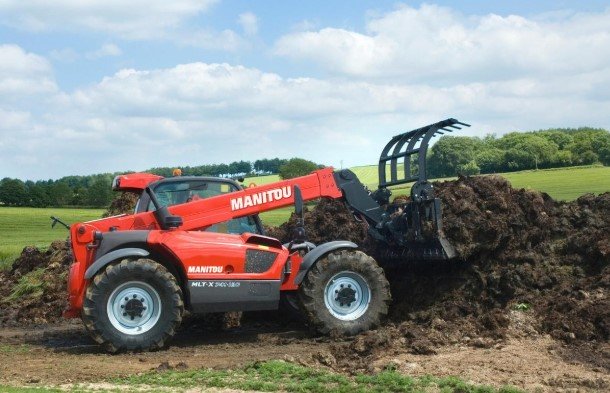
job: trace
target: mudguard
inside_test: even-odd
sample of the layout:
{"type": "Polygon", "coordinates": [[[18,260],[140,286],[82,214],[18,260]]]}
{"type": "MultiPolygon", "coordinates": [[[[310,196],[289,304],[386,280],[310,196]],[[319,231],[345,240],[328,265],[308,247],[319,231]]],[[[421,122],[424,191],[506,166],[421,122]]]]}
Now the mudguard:
{"type": "Polygon", "coordinates": [[[86,270],[85,275],[85,279],[89,280],[99,271],[107,265],[112,262],[118,259],[122,259],[128,257],[145,257],[149,255],[149,251],[139,248],[124,248],[112,251],[104,255],[98,259],[86,270]]]}
{"type": "Polygon", "coordinates": [[[294,281],[295,285],[300,285],[308,271],[314,264],[319,259],[330,252],[340,249],[356,249],[359,247],[355,243],[348,241],[333,241],[324,243],[316,247],[305,255],[300,266],[299,271],[294,281]]]}

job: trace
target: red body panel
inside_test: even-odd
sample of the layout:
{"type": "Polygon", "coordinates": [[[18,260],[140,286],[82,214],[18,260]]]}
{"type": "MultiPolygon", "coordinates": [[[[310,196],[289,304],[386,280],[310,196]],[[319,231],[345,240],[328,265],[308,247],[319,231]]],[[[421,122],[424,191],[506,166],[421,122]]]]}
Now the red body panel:
{"type": "Polygon", "coordinates": [[[283,267],[288,255],[288,250],[283,247],[278,248],[248,243],[248,239],[252,234],[236,235],[197,231],[151,231],[148,240],[149,244],[165,248],[174,254],[180,261],[189,280],[222,280],[259,279],[264,280],[281,279],[283,272],[283,267]],[[247,249],[263,250],[277,254],[275,260],[270,269],[262,273],[248,273],[244,271],[247,249]]]}
{"type": "Polygon", "coordinates": [[[113,189],[118,190],[125,191],[138,192],[143,190],[151,183],[163,179],[163,177],[157,175],[145,173],[131,173],[133,174],[121,175],[116,177],[113,182],[113,189]]]}
{"type": "MultiPolygon", "coordinates": [[[[262,241],[260,236],[249,234],[237,235],[202,232],[207,227],[236,218],[292,205],[294,201],[293,186],[299,186],[304,200],[313,200],[321,197],[340,198],[342,193],[335,183],[332,168],[324,168],[305,176],[251,188],[169,207],[171,214],[182,217],[184,223],[179,229],[161,231],[153,212],[116,216],[72,225],[71,230],[72,245],[75,261],[70,270],[68,286],[69,294],[69,306],[63,315],[67,317],[78,317],[88,282],[84,277],[86,269],[95,261],[94,232],[132,230],[150,230],[147,241],[149,248],[173,256],[190,280],[238,280],[242,279],[283,280],[281,290],[294,290],[298,288],[294,283],[302,258],[296,253],[289,255],[289,251],[275,240],[269,239],[262,241]],[[260,273],[246,273],[244,269],[247,249],[264,250],[278,254],[275,261],[267,271],[260,273]],[[290,270],[286,270],[286,263],[290,259],[290,270]]],[[[131,178],[127,175],[121,177],[119,188],[129,190],[145,188],[149,183],[159,179],[154,175],[136,174],[131,178]]]]}

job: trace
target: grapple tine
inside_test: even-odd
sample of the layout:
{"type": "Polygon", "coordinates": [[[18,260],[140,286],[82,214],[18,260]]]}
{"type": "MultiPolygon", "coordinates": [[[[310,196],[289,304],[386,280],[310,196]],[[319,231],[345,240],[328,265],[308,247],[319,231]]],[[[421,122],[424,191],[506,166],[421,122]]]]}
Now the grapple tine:
{"type": "Polygon", "coordinates": [[[394,136],[383,149],[380,156],[378,172],[379,176],[379,189],[390,186],[403,184],[415,181],[423,182],[427,180],[426,169],[426,158],[428,146],[430,139],[436,135],[444,135],[445,132],[450,132],[461,129],[458,125],[469,127],[470,125],[459,121],[455,119],[451,118],[430,125],[394,136]],[[399,177],[398,172],[398,162],[401,158],[403,161],[404,175],[399,177]],[[412,157],[417,159],[417,174],[412,173],[412,157]],[[388,161],[390,164],[390,181],[387,180],[386,170],[388,161]]]}

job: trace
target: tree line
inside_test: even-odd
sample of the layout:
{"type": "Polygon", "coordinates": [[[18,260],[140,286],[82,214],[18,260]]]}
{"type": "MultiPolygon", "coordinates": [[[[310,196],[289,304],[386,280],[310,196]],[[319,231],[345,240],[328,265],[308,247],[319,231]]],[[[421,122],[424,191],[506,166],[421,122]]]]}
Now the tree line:
{"type": "MultiPolygon", "coordinates": [[[[451,177],[460,174],[468,175],[593,164],[610,165],[610,131],[586,127],[575,129],[554,129],[526,132],[512,132],[499,137],[488,135],[483,138],[445,135],[438,140],[428,152],[427,168],[429,177],[451,177]]],[[[7,206],[55,207],[76,206],[107,207],[113,197],[111,186],[112,179],[117,175],[129,172],[121,172],[81,176],[67,176],[57,180],[23,181],[17,179],[5,178],[0,181],[0,204],[7,206]]],[[[183,176],[203,176],[234,177],[252,175],[279,174],[283,180],[311,172],[322,166],[300,158],[286,159],[273,158],[253,161],[237,161],[226,164],[214,164],[180,167],[183,176]]],[[[157,167],[145,171],[167,177],[172,176],[173,167],[157,167]]]]}
{"type": "Polygon", "coordinates": [[[584,127],[576,129],[554,129],[526,132],[512,132],[499,137],[488,135],[483,138],[445,135],[438,140],[428,152],[427,169],[430,177],[449,177],[461,174],[467,175],[517,171],[522,170],[550,168],[594,164],[610,165],[610,134],[607,130],[584,127]]]}
{"type": "MultiPolygon", "coordinates": [[[[19,179],[7,178],[0,180],[0,204],[7,206],[51,207],[77,206],[98,207],[105,207],[109,205],[113,197],[111,186],[113,178],[118,175],[132,172],[125,172],[110,173],[82,176],[68,176],[55,180],[23,181],[19,179]]],[[[210,176],[231,178],[250,175],[280,174],[282,178],[293,177],[299,173],[308,173],[318,167],[315,163],[298,158],[288,159],[273,158],[257,160],[253,162],[243,161],[238,161],[227,164],[211,164],[199,166],[188,166],[180,167],[183,176],[210,176]]],[[[144,171],[166,177],[171,177],[175,167],[157,167],[144,171]]]]}

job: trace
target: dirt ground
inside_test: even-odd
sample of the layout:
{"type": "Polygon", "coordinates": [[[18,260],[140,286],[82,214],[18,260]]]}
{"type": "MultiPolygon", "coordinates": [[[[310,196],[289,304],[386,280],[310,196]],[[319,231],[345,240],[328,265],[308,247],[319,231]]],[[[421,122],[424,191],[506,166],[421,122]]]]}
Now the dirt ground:
{"type": "MultiPolygon", "coordinates": [[[[152,370],[237,367],[257,360],[282,359],[316,367],[329,367],[336,371],[349,373],[349,369],[335,359],[338,343],[328,338],[314,335],[299,324],[284,326],[280,324],[252,325],[244,324],[240,327],[221,331],[212,331],[195,321],[187,322],[175,338],[168,349],[155,352],[135,353],[112,355],[106,353],[90,339],[77,320],[33,328],[5,328],[0,331],[0,384],[13,384],[36,386],[86,382],[94,383],[113,377],[145,372],[152,370]]],[[[548,335],[534,335],[510,338],[490,348],[459,345],[447,345],[436,348],[433,354],[414,354],[405,350],[389,351],[371,364],[371,371],[379,371],[390,364],[407,375],[419,376],[424,375],[446,376],[455,375],[473,383],[499,386],[509,384],[531,391],[553,392],[560,391],[602,391],[610,388],[610,373],[604,368],[573,360],[567,361],[566,346],[548,335]]],[[[359,356],[353,346],[355,339],[344,339],[338,344],[344,344],[340,359],[359,356]]]]}

